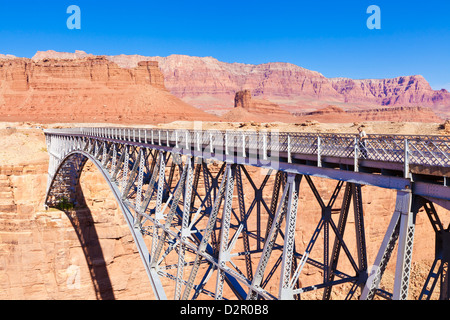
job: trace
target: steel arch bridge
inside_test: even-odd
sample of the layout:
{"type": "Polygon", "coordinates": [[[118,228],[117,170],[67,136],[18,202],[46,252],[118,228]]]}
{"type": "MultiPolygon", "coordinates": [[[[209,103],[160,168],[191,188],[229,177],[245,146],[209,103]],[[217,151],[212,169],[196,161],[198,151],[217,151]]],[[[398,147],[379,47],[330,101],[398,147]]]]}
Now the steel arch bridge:
{"type": "Polygon", "coordinates": [[[330,299],[333,287],[345,285],[348,299],[373,299],[377,296],[387,299],[403,300],[408,298],[409,283],[416,216],[420,209],[424,209],[432,225],[436,241],[435,259],[419,299],[430,299],[437,284],[440,288],[439,299],[449,299],[448,264],[450,260],[450,232],[442,224],[434,205],[450,210],[450,190],[447,183],[450,173],[450,136],[405,136],[371,135],[363,143],[353,134],[307,134],[266,131],[170,130],[126,128],[74,128],[44,131],[50,156],[48,186],[45,203],[50,207],[57,207],[64,203],[77,204],[76,190],[84,165],[90,159],[103,175],[119,205],[133,236],[155,295],[157,299],[211,299],[249,300],[300,299],[303,293],[320,289],[323,299],[330,299]],[[373,266],[370,270],[367,261],[363,203],[361,189],[362,184],[395,190],[397,194],[395,209],[373,266]],[[307,184],[321,209],[317,226],[303,252],[298,251],[299,233],[296,228],[300,202],[300,184],[307,184]],[[396,249],[397,253],[393,293],[384,291],[379,286],[388,262],[396,249]],[[328,178],[336,184],[330,199],[323,199],[311,177],[328,178]],[[302,286],[302,273],[306,265],[321,270],[322,282],[312,285],[302,286]],[[352,252],[344,238],[351,210],[354,216],[353,231],[356,236],[356,252],[352,252]],[[317,259],[311,254],[319,238],[323,240],[322,259],[317,259]],[[343,270],[339,263],[345,257],[350,267],[343,270]],[[255,174],[255,168],[265,168],[265,175],[255,174]],[[169,297],[166,292],[168,284],[171,288],[169,297]]]}

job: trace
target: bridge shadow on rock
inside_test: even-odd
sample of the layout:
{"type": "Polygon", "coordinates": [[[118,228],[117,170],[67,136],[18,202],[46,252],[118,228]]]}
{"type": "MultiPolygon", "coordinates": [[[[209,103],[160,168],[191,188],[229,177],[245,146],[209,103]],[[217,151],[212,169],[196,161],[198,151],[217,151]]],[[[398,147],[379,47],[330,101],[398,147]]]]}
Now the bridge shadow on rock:
{"type": "Polygon", "coordinates": [[[86,260],[96,295],[97,300],[115,300],[114,292],[112,286],[98,235],[95,226],[94,219],[91,212],[86,203],[83,192],[79,184],[76,186],[76,205],[72,208],[60,208],[65,212],[71,223],[77,235],[86,260]]]}

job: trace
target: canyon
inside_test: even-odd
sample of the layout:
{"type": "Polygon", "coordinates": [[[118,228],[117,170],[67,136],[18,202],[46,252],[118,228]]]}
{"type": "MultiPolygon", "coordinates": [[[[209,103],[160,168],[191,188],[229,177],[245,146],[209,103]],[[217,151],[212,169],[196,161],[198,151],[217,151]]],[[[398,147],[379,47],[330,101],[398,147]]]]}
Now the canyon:
{"type": "MultiPolygon", "coordinates": [[[[235,63],[224,63],[215,59],[175,55],[167,57],[119,56],[96,56],[80,51],[70,53],[38,52],[31,60],[0,54],[0,217],[0,299],[7,300],[25,299],[30,300],[150,299],[154,298],[142,263],[125,221],[101,174],[89,162],[84,171],[80,186],[86,205],[72,215],[55,209],[46,210],[43,203],[47,184],[48,155],[42,129],[70,126],[142,126],[174,129],[196,127],[200,121],[203,129],[258,130],[268,129],[297,132],[332,132],[355,133],[359,126],[364,126],[367,133],[400,134],[450,134],[450,123],[443,121],[449,117],[450,95],[444,90],[434,91],[421,75],[375,80],[328,79],[319,73],[286,63],[270,63],[258,66],[235,63]]],[[[394,191],[365,186],[363,192],[369,263],[373,261],[394,209],[395,195],[394,191]]],[[[433,259],[435,239],[430,237],[433,228],[422,211],[418,216],[410,297],[417,298],[433,259]]],[[[297,246],[303,249],[316,226],[319,212],[312,193],[303,190],[301,196],[302,212],[297,231],[303,234],[297,246]]],[[[328,198],[334,187],[334,182],[318,178],[316,182],[321,194],[328,198]]],[[[395,267],[390,264],[382,287],[391,288],[395,267]]],[[[308,266],[305,270],[311,283],[321,278],[321,272],[308,266]]],[[[341,299],[344,292],[334,292],[333,299],[341,299]]],[[[312,294],[306,298],[321,298],[312,294]]]]}

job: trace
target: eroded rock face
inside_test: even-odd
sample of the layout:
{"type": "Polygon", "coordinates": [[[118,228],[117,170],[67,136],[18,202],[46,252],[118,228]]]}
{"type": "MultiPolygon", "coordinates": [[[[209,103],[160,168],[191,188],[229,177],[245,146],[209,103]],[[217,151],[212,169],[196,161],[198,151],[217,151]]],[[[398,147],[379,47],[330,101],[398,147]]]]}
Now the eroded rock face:
{"type": "MultiPolygon", "coordinates": [[[[133,70],[140,67],[143,61],[157,61],[163,75],[166,88],[173,94],[187,103],[214,114],[221,115],[233,108],[236,91],[251,90],[253,98],[277,104],[287,111],[294,113],[311,112],[334,104],[346,110],[355,110],[378,109],[396,107],[414,107],[429,108],[443,119],[450,117],[450,93],[444,89],[437,91],[433,90],[425,79],[419,75],[397,77],[390,79],[373,79],[355,80],[347,78],[326,78],[322,74],[288,63],[271,63],[256,65],[237,63],[225,63],[211,57],[194,57],[182,55],[173,55],[166,57],[149,57],[138,55],[104,56],[122,68],[133,70]]],[[[97,57],[81,51],[70,53],[49,51],[38,52],[32,60],[38,62],[47,59],[93,59],[97,57]]],[[[397,121],[394,117],[390,121],[397,121]]],[[[17,83],[19,87],[24,84],[17,83]]]]}
{"type": "Polygon", "coordinates": [[[105,187],[102,176],[88,165],[83,175],[82,185],[87,206],[69,214],[53,209],[45,210],[43,205],[47,181],[47,169],[45,165],[21,166],[0,167],[0,189],[5,195],[0,202],[0,299],[5,300],[48,300],[135,299],[152,299],[153,295],[137,250],[124,219],[114,199],[105,187]]]}
{"type": "Polygon", "coordinates": [[[342,109],[335,106],[329,106],[312,112],[295,114],[298,119],[307,120],[314,120],[326,123],[340,122],[342,123],[356,121],[356,122],[369,121],[377,121],[406,122],[425,122],[441,123],[442,119],[435,114],[431,108],[415,107],[402,107],[380,108],[376,108],[364,110],[357,110],[345,111],[342,109]]]}
{"type": "Polygon", "coordinates": [[[253,99],[250,90],[244,90],[236,93],[235,100],[235,108],[222,116],[223,119],[230,121],[252,121],[269,122],[280,121],[288,123],[298,123],[304,121],[309,121],[329,123],[338,123],[372,121],[411,122],[428,122],[441,123],[442,119],[433,112],[431,108],[415,107],[394,107],[376,108],[364,110],[350,110],[346,111],[339,107],[332,105],[311,112],[299,113],[291,113],[285,110],[279,105],[263,99],[253,99]]]}
{"type": "Polygon", "coordinates": [[[422,75],[403,76],[390,79],[373,79],[355,80],[347,78],[327,78],[317,72],[305,69],[289,63],[270,63],[258,65],[254,65],[235,63],[225,63],[210,57],[194,57],[178,55],[164,57],[122,56],[107,56],[111,61],[115,61],[123,67],[134,67],[138,61],[151,59],[158,61],[166,80],[166,87],[177,96],[195,105],[204,106],[212,105],[232,107],[235,92],[245,89],[249,89],[255,97],[267,99],[295,109],[315,109],[334,103],[347,104],[347,108],[357,107],[364,108],[374,108],[386,106],[411,106],[432,107],[439,115],[450,116],[450,93],[444,89],[436,91],[432,89],[422,75]]]}
{"type": "Polygon", "coordinates": [[[82,122],[99,123],[104,122],[140,124],[145,123],[161,123],[177,120],[211,120],[216,118],[191,106],[172,95],[165,89],[163,76],[156,61],[141,61],[134,69],[124,69],[103,57],[87,57],[80,59],[72,60],[50,59],[46,58],[41,60],[19,59],[0,60],[0,121],[34,121],[43,123],[58,122],[82,122]]]}

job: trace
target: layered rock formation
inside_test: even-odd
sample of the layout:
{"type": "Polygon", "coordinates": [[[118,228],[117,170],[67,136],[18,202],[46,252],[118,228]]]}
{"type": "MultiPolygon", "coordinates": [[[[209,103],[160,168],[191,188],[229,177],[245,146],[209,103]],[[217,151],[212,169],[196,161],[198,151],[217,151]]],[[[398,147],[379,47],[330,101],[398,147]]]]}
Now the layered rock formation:
{"type": "Polygon", "coordinates": [[[450,93],[444,89],[436,91],[432,89],[428,82],[421,75],[404,76],[391,79],[372,79],[356,80],[345,78],[327,78],[317,72],[305,69],[289,63],[270,63],[258,65],[252,65],[236,63],[224,63],[210,57],[205,58],[174,55],[167,57],[121,56],[108,56],[108,58],[124,67],[133,67],[139,61],[152,59],[159,62],[161,69],[165,76],[167,88],[177,96],[195,105],[206,107],[211,104],[217,106],[232,106],[233,97],[235,92],[247,88],[252,91],[254,96],[264,98],[288,107],[293,111],[311,111],[329,104],[340,104],[344,109],[363,108],[374,108],[398,106],[413,106],[430,107],[441,116],[450,118],[450,93]]]}
{"type": "Polygon", "coordinates": [[[70,60],[45,58],[41,60],[19,59],[0,60],[0,120],[7,121],[35,121],[44,123],[55,122],[88,122],[93,123],[108,122],[125,124],[130,123],[136,124],[159,123],[177,120],[212,120],[217,119],[178,99],[165,89],[163,76],[156,61],[140,61],[134,69],[124,69],[103,57],[86,57],[81,59],[70,60]]]}
{"type": "MultiPolygon", "coordinates": [[[[235,63],[225,63],[211,57],[194,57],[182,55],[173,55],[166,57],[150,57],[138,55],[119,55],[117,56],[106,56],[107,59],[116,63],[123,68],[136,68],[141,61],[157,61],[165,78],[165,85],[169,91],[186,102],[197,107],[219,115],[233,108],[235,93],[246,89],[250,90],[255,98],[268,100],[281,106],[292,112],[310,112],[330,105],[336,105],[346,110],[355,110],[389,107],[429,107],[442,118],[450,118],[450,93],[444,89],[437,91],[433,90],[425,79],[421,75],[405,76],[390,79],[372,79],[356,80],[345,78],[327,78],[318,72],[309,70],[289,63],[269,63],[258,65],[235,63]]],[[[37,53],[32,60],[38,60],[46,58],[84,58],[93,56],[81,51],[73,53],[63,53],[51,51],[37,53]]]]}
{"type": "Polygon", "coordinates": [[[326,123],[331,123],[338,122],[342,123],[346,122],[377,121],[415,122],[428,122],[441,123],[442,119],[435,114],[431,108],[415,107],[403,107],[381,108],[376,108],[364,110],[352,110],[346,111],[341,108],[334,106],[329,106],[312,112],[300,113],[295,113],[297,120],[314,120],[326,123]]]}
{"type": "Polygon", "coordinates": [[[222,116],[222,119],[232,122],[246,121],[263,122],[272,122],[276,121],[288,123],[293,123],[306,122],[310,124],[313,122],[334,123],[359,122],[366,121],[387,121],[408,122],[428,122],[441,123],[442,119],[437,116],[430,108],[416,107],[403,107],[377,108],[364,110],[351,110],[347,111],[339,107],[332,105],[311,112],[297,113],[290,113],[283,109],[278,105],[266,100],[253,98],[250,90],[236,92],[235,101],[235,108],[222,116]]]}

